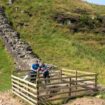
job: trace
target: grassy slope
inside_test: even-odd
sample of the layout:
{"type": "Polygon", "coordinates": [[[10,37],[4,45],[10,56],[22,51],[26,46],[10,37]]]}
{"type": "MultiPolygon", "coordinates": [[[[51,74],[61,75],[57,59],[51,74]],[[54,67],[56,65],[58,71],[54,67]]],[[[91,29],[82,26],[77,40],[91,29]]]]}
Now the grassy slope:
{"type": "MultiPolygon", "coordinates": [[[[52,17],[53,13],[60,11],[65,12],[69,12],[76,8],[80,8],[87,9],[92,11],[93,9],[91,6],[85,3],[85,4],[79,0],[52,0],[37,0],[33,1],[23,0],[18,1],[18,0],[10,7],[6,6],[6,10],[9,18],[13,23],[14,28],[19,32],[20,32],[22,38],[29,42],[29,43],[32,47],[35,53],[37,53],[42,59],[44,61],[48,63],[52,63],[56,65],[73,69],[77,69],[81,70],[98,72],[100,74],[99,78],[99,82],[105,84],[105,80],[104,78],[105,72],[104,67],[105,69],[105,44],[101,45],[105,37],[104,35],[88,33],[77,33],[73,34],[69,32],[69,31],[66,27],[59,25],[55,22],[53,21],[51,17],[52,17]],[[25,13],[23,13],[24,9],[26,11],[28,11],[34,16],[30,17],[25,13]],[[22,22],[28,25],[29,26],[19,26],[19,22],[20,23],[22,22]],[[18,8],[17,12],[15,11],[15,7],[19,7],[18,8]]],[[[1,2],[5,5],[4,1],[1,2]]]]}
{"type": "Polygon", "coordinates": [[[10,89],[11,85],[10,81],[10,77],[11,71],[12,71],[14,67],[13,66],[13,62],[11,58],[7,52],[4,48],[3,42],[2,42],[0,38],[0,91],[4,91],[5,90],[10,89]]]}
{"type": "Polygon", "coordinates": [[[104,9],[105,11],[105,6],[104,5],[98,6],[100,5],[91,5],[94,9],[95,7],[95,11],[96,10],[98,14],[104,14],[105,15],[104,9]]]}

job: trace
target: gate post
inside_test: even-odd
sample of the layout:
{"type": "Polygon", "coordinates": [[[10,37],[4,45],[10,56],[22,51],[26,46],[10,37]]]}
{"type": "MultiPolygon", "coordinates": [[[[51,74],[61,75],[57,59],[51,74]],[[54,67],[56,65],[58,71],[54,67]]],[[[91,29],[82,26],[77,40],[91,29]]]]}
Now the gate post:
{"type": "Polygon", "coordinates": [[[95,77],[95,89],[97,92],[97,84],[98,74],[96,72],[95,77]]]}
{"type": "Polygon", "coordinates": [[[39,70],[37,71],[36,82],[37,94],[37,105],[41,104],[39,102],[39,70]]]}
{"type": "Polygon", "coordinates": [[[78,74],[77,73],[78,73],[76,69],[76,76],[75,86],[76,90],[75,95],[76,97],[77,92],[77,88],[78,90],[77,85],[77,78],[78,74]]]}
{"type": "Polygon", "coordinates": [[[69,96],[71,96],[71,76],[69,79],[69,96]]]}
{"type": "Polygon", "coordinates": [[[38,79],[36,82],[37,87],[36,85],[37,89],[37,105],[39,105],[39,90],[38,79]]]}
{"type": "Polygon", "coordinates": [[[61,81],[62,83],[62,70],[60,70],[60,75],[61,81]]]}

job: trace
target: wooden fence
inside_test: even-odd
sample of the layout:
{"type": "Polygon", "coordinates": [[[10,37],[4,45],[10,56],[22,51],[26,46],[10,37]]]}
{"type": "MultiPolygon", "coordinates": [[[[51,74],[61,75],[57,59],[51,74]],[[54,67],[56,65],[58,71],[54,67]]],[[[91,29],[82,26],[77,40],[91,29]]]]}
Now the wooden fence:
{"type": "Polygon", "coordinates": [[[12,80],[12,92],[18,96],[26,101],[32,105],[36,105],[35,104],[37,105],[38,100],[37,102],[38,98],[37,96],[39,96],[37,94],[38,90],[37,89],[37,85],[30,82],[22,79],[16,76],[13,75],[11,76],[12,80]]]}
{"type": "Polygon", "coordinates": [[[45,80],[42,75],[42,73],[38,73],[38,75],[37,79],[35,83],[32,83],[27,80],[22,79],[23,77],[22,72],[21,74],[20,72],[21,76],[16,75],[12,75],[12,89],[13,93],[20,97],[32,105],[49,105],[58,103],[62,103],[67,100],[71,98],[81,96],[94,94],[97,90],[97,74],[94,73],[84,72],[79,71],[75,70],[61,69],[63,70],[54,70],[50,71],[50,78],[47,79],[47,82],[45,82],[45,80]]]}

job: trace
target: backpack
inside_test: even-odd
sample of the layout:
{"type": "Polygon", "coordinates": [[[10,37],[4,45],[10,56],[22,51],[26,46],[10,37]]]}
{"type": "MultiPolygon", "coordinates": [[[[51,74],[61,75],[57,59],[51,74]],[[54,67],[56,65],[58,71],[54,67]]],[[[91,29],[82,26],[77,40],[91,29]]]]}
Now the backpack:
{"type": "Polygon", "coordinates": [[[39,64],[32,64],[32,68],[33,70],[37,70],[39,66],[39,64]]]}

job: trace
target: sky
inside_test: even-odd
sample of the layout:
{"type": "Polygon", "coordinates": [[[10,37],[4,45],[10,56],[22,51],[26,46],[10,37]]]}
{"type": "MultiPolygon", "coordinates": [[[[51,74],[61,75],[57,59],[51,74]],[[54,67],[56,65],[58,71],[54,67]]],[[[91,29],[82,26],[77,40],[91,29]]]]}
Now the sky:
{"type": "Polygon", "coordinates": [[[85,0],[83,1],[88,1],[88,2],[97,4],[104,5],[105,5],[105,0],[85,0]]]}

